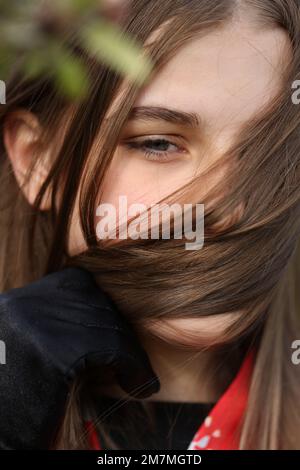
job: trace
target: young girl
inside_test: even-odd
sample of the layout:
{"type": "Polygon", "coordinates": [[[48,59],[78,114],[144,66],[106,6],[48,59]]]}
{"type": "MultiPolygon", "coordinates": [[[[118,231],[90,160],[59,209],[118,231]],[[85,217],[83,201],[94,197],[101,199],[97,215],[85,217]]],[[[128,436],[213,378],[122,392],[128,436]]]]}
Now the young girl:
{"type": "MultiPolygon", "coordinates": [[[[68,265],[77,266],[91,273],[98,286],[109,296],[134,329],[160,382],[160,389],[145,399],[131,398],[117,381],[105,384],[94,370],[77,376],[60,421],[54,448],[150,449],[300,449],[300,368],[293,359],[293,346],[300,336],[297,296],[297,250],[300,231],[300,108],[292,100],[292,85],[300,76],[300,4],[298,0],[133,0],[121,27],[140,42],[155,65],[151,79],[141,89],[90,58],[85,58],[93,81],[88,98],[80,103],[65,103],[47,80],[26,81],[16,72],[8,85],[7,105],[0,108],[3,148],[1,166],[1,290],[28,285],[50,273],[58,272],[68,265]],[[108,243],[96,237],[97,208],[101,203],[118,204],[119,196],[127,196],[128,204],[139,203],[148,206],[162,201],[205,204],[204,245],[200,250],[185,250],[184,239],[118,239],[108,243]]],[[[30,362],[28,371],[39,376],[38,364],[30,362]]],[[[12,382],[7,381],[7,390],[13,390],[12,382]]]]}

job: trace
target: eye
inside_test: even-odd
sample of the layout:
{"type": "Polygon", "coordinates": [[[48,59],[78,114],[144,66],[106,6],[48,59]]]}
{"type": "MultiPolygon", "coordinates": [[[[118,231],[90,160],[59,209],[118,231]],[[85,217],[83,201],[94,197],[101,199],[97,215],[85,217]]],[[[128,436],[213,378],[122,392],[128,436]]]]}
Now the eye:
{"type": "Polygon", "coordinates": [[[137,151],[142,153],[146,159],[154,161],[163,162],[167,162],[179,158],[180,154],[185,153],[184,149],[178,145],[164,138],[148,138],[140,141],[136,140],[123,143],[129,150],[133,151],[137,151]]]}

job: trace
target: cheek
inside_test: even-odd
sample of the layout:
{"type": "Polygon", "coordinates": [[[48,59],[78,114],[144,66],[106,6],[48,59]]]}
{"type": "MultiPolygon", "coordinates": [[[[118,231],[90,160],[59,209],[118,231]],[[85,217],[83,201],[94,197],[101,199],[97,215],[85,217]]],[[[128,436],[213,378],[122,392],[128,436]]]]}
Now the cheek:
{"type": "MultiPolygon", "coordinates": [[[[114,157],[104,179],[102,190],[99,194],[99,201],[97,201],[97,207],[101,204],[110,204],[116,211],[118,218],[119,204],[119,196],[126,196],[128,209],[131,204],[140,203],[146,206],[151,206],[189,181],[193,176],[194,171],[192,165],[180,163],[172,164],[162,164],[150,162],[137,157],[129,158],[125,158],[119,151],[114,157]]],[[[70,255],[75,255],[86,249],[86,246],[79,222],[78,197],[77,199],[74,213],[72,217],[70,232],[68,251],[70,255]]],[[[114,226],[114,216],[110,220],[110,216],[106,217],[107,222],[114,226]]],[[[95,214],[95,226],[96,228],[100,218],[95,214]]],[[[122,222],[122,217],[119,222],[122,222]]]]}
{"type": "MultiPolygon", "coordinates": [[[[191,181],[205,171],[209,166],[221,157],[221,152],[217,152],[208,147],[207,151],[203,153],[203,150],[197,148],[192,152],[189,160],[178,160],[166,163],[153,162],[148,160],[141,155],[130,155],[120,149],[117,150],[107,171],[103,184],[101,195],[99,192],[99,203],[109,203],[113,205],[117,208],[120,196],[126,196],[128,204],[139,203],[149,206],[158,202],[191,181]]],[[[199,185],[193,187],[193,194],[187,202],[200,202],[202,198],[209,189],[223,179],[228,168],[221,164],[220,167],[214,170],[211,174],[203,176],[199,181],[199,185]]]]}
{"type": "MultiPolygon", "coordinates": [[[[125,157],[119,149],[115,155],[105,177],[101,193],[99,191],[99,200],[96,204],[108,203],[112,205],[118,213],[120,196],[126,196],[127,200],[127,207],[135,203],[139,203],[149,206],[158,202],[190,181],[207,167],[213,161],[211,152],[207,153],[208,158],[200,165],[196,159],[186,162],[179,161],[170,163],[156,163],[148,161],[140,157],[125,157]]],[[[78,199],[75,205],[75,209],[71,223],[68,251],[71,256],[75,255],[87,248],[84,239],[79,222],[78,199]]],[[[224,176],[226,168],[222,167],[211,175],[206,177],[202,177],[197,188],[197,193],[192,196],[188,202],[201,202],[202,197],[210,188],[218,183],[224,176]]],[[[100,220],[95,213],[95,228],[100,220]]]]}
{"type": "Polygon", "coordinates": [[[101,198],[101,202],[110,203],[118,207],[119,196],[126,196],[128,204],[139,203],[149,206],[158,202],[189,181],[194,175],[193,167],[191,163],[184,162],[160,163],[149,161],[140,157],[129,157],[125,158],[119,151],[114,158],[104,180],[101,198]]]}
{"type": "Polygon", "coordinates": [[[195,174],[195,170],[193,166],[192,162],[175,161],[170,163],[160,163],[149,161],[140,156],[123,156],[120,150],[114,157],[111,165],[104,180],[100,203],[108,203],[115,207],[118,215],[119,201],[120,196],[126,196],[128,208],[132,204],[140,203],[148,207],[158,202],[172,193],[191,180],[195,174]]]}

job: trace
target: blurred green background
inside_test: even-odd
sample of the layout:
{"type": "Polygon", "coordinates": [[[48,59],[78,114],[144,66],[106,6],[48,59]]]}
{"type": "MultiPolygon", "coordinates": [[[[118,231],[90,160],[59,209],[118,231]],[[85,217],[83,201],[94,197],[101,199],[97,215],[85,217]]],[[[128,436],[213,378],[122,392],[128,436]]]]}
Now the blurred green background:
{"type": "Polygon", "coordinates": [[[27,78],[32,78],[43,75],[51,77],[60,92],[70,99],[83,99],[89,87],[89,79],[84,62],[79,54],[75,54],[67,44],[74,39],[85,52],[129,79],[141,85],[145,82],[152,69],[152,64],[142,53],[141,47],[128,35],[121,30],[121,21],[130,5],[130,0],[0,0],[0,79],[5,82],[16,65],[21,68],[27,78]]]}

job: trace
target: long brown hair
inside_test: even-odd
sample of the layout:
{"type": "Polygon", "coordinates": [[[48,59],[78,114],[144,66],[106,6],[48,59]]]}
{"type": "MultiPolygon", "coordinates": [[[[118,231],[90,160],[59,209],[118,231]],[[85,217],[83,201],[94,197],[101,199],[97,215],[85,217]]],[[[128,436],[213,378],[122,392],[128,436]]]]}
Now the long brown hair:
{"type": "MultiPolygon", "coordinates": [[[[241,436],[240,448],[259,449],[300,449],[300,411],[297,407],[300,384],[299,369],[291,362],[291,343],[300,337],[296,282],[299,277],[298,245],[300,229],[300,112],[291,99],[291,83],[300,77],[300,3],[296,0],[209,0],[133,0],[122,28],[144,45],[151,33],[164,25],[158,36],[146,49],[154,64],[154,74],[188,41],[230,21],[240,7],[255,12],[259,28],[276,25],[286,30],[290,37],[293,53],[292,61],[282,71],[281,89],[268,106],[243,128],[229,151],[222,158],[222,164],[230,161],[230,170],[222,182],[208,193],[201,202],[208,208],[205,212],[205,246],[199,251],[183,251],[184,240],[124,240],[111,247],[97,242],[94,223],[98,193],[108,166],[118,144],[120,134],[139,91],[138,85],[129,84],[112,118],[104,121],[108,109],[123,83],[122,77],[88,57],[86,61],[93,79],[89,95],[83,102],[70,104],[61,99],[49,80],[26,81],[16,70],[7,86],[7,105],[0,108],[0,122],[3,127],[5,116],[16,108],[26,108],[37,114],[46,129],[45,144],[59,132],[57,148],[53,156],[53,165],[33,208],[29,206],[17,185],[2,142],[1,163],[1,230],[0,277],[2,290],[24,284],[71,263],[82,266],[94,273],[101,287],[108,292],[122,311],[137,329],[153,320],[169,318],[189,318],[233,312],[237,313],[236,320],[213,347],[225,348],[228,353],[239,349],[242,358],[255,343],[257,352],[248,405],[241,436]],[[70,260],[66,249],[71,216],[79,186],[81,223],[89,250],[70,260]],[[244,213],[228,227],[217,230],[215,224],[225,216],[232,213],[242,203],[244,213]],[[50,186],[52,193],[52,212],[43,212],[38,209],[43,195],[50,186]],[[58,209],[57,197],[64,188],[58,209]]],[[[88,448],[82,410],[86,410],[109,440],[109,431],[97,416],[93,395],[90,391],[98,381],[91,376],[79,379],[74,386],[56,444],[57,448],[88,448]]],[[[192,195],[203,174],[185,188],[192,195]]],[[[215,171],[216,165],[208,170],[215,171]]]]}

